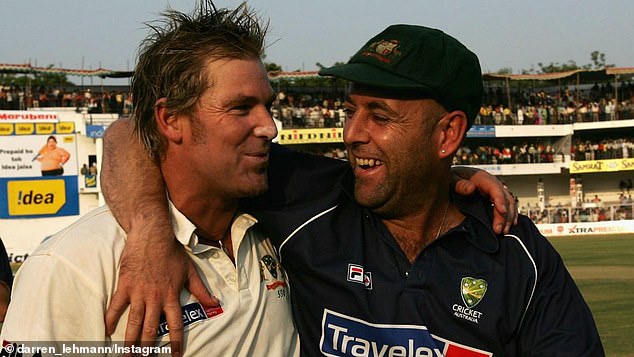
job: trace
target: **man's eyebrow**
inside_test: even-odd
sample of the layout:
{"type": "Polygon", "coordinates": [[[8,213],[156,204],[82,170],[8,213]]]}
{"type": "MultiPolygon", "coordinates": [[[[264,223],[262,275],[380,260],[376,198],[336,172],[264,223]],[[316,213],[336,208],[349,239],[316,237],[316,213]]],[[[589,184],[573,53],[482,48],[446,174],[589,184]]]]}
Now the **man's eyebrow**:
{"type": "Polygon", "coordinates": [[[399,113],[397,112],[385,103],[380,101],[372,101],[367,104],[367,107],[371,110],[380,110],[384,111],[389,114],[397,116],[399,116],[399,113]]]}
{"type": "MultiPolygon", "coordinates": [[[[372,101],[367,104],[368,109],[373,110],[381,110],[386,112],[386,113],[398,116],[400,114],[397,112],[385,103],[381,101],[372,101]]],[[[349,104],[355,106],[357,106],[356,105],[349,95],[347,95],[344,104],[349,104]]]]}
{"type": "MultiPolygon", "coordinates": [[[[253,104],[258,103],[261,101],[259,97],[255,96],[247,95],[239,95],[235,97],[234,97],[226,102],[226,105],[245,104],[243,103],[253,104]]],[[[272,94],[266,99],[265,104],[269,104],[272,102],[276,99],[276,94],[272,94]]]]}

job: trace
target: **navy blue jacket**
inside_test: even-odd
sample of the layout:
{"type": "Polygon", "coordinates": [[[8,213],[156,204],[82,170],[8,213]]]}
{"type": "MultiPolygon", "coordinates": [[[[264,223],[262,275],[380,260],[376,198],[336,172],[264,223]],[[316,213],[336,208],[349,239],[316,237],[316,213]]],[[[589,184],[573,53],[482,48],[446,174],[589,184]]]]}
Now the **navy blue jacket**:
{"type": "Polygon", "coordinates": [[[465,218],[463,222],[426,248],[411,265],[379,217],[356,203],[352,192],[353,176],[347,163],[295,153],[275,147],[271,157],[269,193],[250,207],[276,245],[289,278],[295,320],[300,334],[303,356],[385,355],[424,356],[604,356],[603,350],[591,313],[557,253],[529,219],[523,216],[507,236],[497,236],[492,230],[492,210],[489,202],[476,198],[454,197],[465,218]]]}

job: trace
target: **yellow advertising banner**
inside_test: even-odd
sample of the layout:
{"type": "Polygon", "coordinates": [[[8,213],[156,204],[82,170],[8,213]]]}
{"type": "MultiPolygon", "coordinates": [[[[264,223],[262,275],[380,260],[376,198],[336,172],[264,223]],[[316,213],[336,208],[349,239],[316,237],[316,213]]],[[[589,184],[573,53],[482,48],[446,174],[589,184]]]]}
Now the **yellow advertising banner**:
{"type": "Polygon", "coordinates": [[[45,135],[48,134],[52,134],[55,130],[55,124],[53,123],[37,123],[36,126],[36,134],[41,134],[45,135]]]}
{"type": "Polygon", "coordinates": [[[14,125],[12,124],[0,123],[0,135],[13,135],[14,133],[14,125]]]}
{"type": "Polygon", "coordinates": [[[32,135],[34,132],[34,124],[28,123],[17,123],[19,124],[15,124],[15,133],[18,135],[32,135]]]}
{"type": "Polygon", "coordinates": [[[634,170],[634,158],[626,158],[622,159],[597,160],[587,161],[575,161],[571,162],[570,167],[570,173],[573,174],[579,173],[608,172],[625,171],[630,170],[634,170]]]}
{"type": "Polygon", "coordinates": [[[330,143],[343,143],[343,128],[313,128],[311,129],[283,129],[280,133],[279,143],[283,145],[294,144],[330,143]]]}
{"type": "Polygon", "coordinates": [[[74,122],[61,122],[56,124],[56,130],[57,134],[65,134],[74,133],[75,131],[75,127],[74,122]]]}
{"type": "Polygon", "coordinates": [[[29,215],[52,215],[57,213],[66,202],[66,188],[64,179],[53,179],[51,180],[23,180],[9,181],[7,184],[8,208],[8,212],[10,216],[29,215]]]}

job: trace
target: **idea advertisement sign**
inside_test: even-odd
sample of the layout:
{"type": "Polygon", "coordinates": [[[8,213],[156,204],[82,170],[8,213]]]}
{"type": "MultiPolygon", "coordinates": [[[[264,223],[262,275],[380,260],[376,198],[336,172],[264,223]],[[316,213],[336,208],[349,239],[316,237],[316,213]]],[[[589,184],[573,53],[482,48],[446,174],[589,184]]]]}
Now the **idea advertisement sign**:
{"type": "Polygon", "coordinates": [[[23,112],[12,112],[11,115],[0,113],[1,123],[3,130],[0,130],[0,218],[17,218],[63,216],[79,214],[77,152],[77,139],[73,122],[56,122],[56,116],[23,112]]]}

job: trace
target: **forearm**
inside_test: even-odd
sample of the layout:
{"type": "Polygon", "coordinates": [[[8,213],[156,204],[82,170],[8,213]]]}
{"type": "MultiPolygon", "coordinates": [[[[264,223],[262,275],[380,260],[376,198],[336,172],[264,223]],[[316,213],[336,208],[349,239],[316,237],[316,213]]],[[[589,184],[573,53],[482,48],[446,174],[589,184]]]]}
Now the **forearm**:
{"type": "Polygon", "coordinates": [[[156,331],[163,312],[170,327],[170,337],[173,355],[181,355],[183,332],[179,295],[185,284],[193,295],[205,306],[219,306],[217,299],[213,299],[198,276],[194,265],[180,243],[174,239],[163,180],[159,167],[149,156],[139,140],[133,133],[133,124],[128,120],[118,120],[109,127],[104,138],[104,159],[102,164],[101,181],[102,189],[109,207],[119,223],[128,234],[119,267],[119,278],[117,289],[110,302],[105,318],[107,335],[114,333],[124,312],[129,310],[125,332],[125,341],[153,341],[156,337],[156,331]]]}
{"type": "Polygon", "coordinates": [[[133,133],[133,124],[130,120],[120,119],[110,125],[104,138],[104,155],[101,176],[101,188],[107,203],[120,225],[128,232],[133,228],[138,229],[145,227],[151,227],[155,229],[164,229],[171,232],[167,201],[162,176],[158,164],[151,159],[138,139],[133,133]]]}

